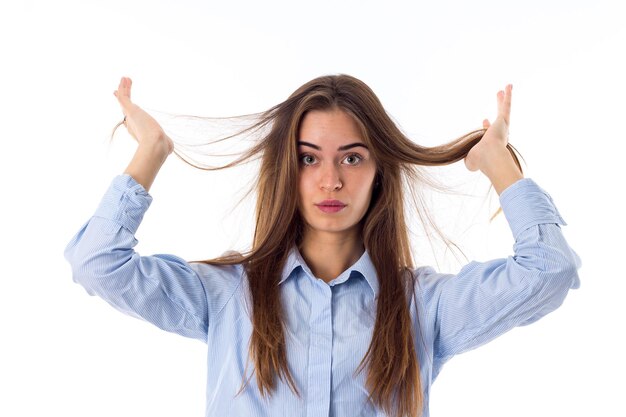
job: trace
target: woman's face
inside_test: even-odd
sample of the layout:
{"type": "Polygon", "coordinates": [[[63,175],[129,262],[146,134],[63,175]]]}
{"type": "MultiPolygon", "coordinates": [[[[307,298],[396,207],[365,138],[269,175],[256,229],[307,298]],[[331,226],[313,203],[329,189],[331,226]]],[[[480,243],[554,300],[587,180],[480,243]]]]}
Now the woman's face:
{"type": "Polygon", "coordinates": [[[328,111],[308,111],[301,122],[297,145],[299,160],[299,208],[306,224],[307,231],[334,233],[354,232],[355,227],[363,217],[369,207],[376,170],[376,166],[354,120],[344,112],[336,109],[328,111]],[[330,207],[326,204],[343,204],[343,207],[330,207]],[[331,203],[327,200],[338,200],[331,203]]]}

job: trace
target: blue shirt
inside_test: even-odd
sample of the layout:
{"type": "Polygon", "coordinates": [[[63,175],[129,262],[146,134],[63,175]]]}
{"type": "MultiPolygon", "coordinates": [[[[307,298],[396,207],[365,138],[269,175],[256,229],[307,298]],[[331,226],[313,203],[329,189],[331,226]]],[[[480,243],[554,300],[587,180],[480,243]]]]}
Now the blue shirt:
{"type": "MultiPolygon", "coordinates": [[[[131,176],[124,174],[115,177],[95,213],[80,229],[67,245],[64,255],[72,266],[73,280],[83,286],[89,295],[97,295],[122,312],[149,322],[164,330],[200,340],[207,344],[206,416],[291,416],[314,417],[381,416],[386,415],[368,402],[365,386],[366,370],[353,376],[370,343],[375,320],[376,299],[379,288],[377,274],[367,251],[350,267],[329,283],[315,277],[294,245],[282,271],[280,288],[285,317],[288,364],[302,397],[297,397],[282,380],[278,380],[278,390],[267,400],[260,396],[254,376],[249,387],[236,397],[242,381],[252,373],[253,362],[246,368],[251,327],[248,281],[241,265],[217,266],[189,262],[170,254],[140,255],[133,249],[137,242],[135,234],[153,198],[131,176]]],[[[445,362],[455,355],[478,347],[515,327],[530,324],[559,307],[570,289],[580,288],[577,270],[581,264],[578,256],[565,241],[560,226],[565,224],[550,196],[531,179],[524,177],[501,192],[500,203],[515,239],[514,255],[485,262],[472,262],[462,268],[458,274],[440,274],[428,266],[414,269],[417,279],[410,305],[424,397],[424,417],[429,417],[428,406],[430,388],[445,362]]]]}

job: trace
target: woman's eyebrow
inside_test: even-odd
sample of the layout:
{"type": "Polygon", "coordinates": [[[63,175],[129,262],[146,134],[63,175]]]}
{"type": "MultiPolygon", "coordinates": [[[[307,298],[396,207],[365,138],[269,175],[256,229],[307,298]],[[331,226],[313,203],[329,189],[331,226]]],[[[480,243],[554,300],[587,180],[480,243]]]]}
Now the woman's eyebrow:
{"type": "MultiPolygon", "coordinates": [[[[363,143],[357,142],[346,145],[341,146],[336,150],[341,151],[349,149],[356,147],[364,147],[364,148],[369,150],[367,146],[363,143]]],[[[311,147],[317,150],[322,150],[320,146],[312,144],[308,142],[302,141],[298,141],[297,143],[298,145],[307,146],[311,147]]]]}

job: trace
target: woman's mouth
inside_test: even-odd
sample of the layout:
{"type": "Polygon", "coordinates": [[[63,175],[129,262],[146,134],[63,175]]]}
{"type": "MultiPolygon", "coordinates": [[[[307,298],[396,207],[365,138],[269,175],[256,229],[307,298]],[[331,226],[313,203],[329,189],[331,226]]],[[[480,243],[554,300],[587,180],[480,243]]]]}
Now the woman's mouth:
{"type": "Polygon", "coordinates": [[[346,207],[344,206],[346,205],[315,205],[322,211],[328,213],[333,213],[338,212],[346,207]]]}
{"type": "Polygon", "coordinates": [[[338,200],[325,200],[318,204],[314,204],[322,211],[328,213],[333,213],[338,212],[344,208],[347,205],[342,202],[338,200]]]}

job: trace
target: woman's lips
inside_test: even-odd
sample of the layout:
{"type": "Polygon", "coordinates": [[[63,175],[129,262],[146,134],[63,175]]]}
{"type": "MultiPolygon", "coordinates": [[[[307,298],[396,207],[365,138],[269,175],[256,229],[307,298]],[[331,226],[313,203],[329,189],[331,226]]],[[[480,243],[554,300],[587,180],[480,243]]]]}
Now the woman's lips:
{"type": "Polygon", "coordinates": [[[346,207],[344,206],[346,205],[316,205],[320,210],[326,213],[333,213],[338,212],[346,207]]]}
{"type": "Polygon", "coordinates": [[[340,200],[334,199],[327,199],[315,204],[320,210],[326,213],[335,213],[340,211],[347,205],[340,200]]]}

